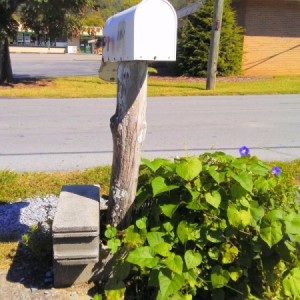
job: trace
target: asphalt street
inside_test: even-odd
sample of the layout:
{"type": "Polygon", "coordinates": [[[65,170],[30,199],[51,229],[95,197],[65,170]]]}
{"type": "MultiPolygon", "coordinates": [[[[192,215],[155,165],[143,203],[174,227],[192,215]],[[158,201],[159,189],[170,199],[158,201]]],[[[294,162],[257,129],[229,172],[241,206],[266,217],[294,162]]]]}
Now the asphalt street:
{"type": "MultiPolygon", "coordinates": [[[[300,157],[300,139],[299,135],[300,123],[300,95],[276,95],[270,96],[191,97],[148,98],[147,120],[148,128],[143,150],[143,156],[148,158],[163,157],[169,158],[186,155],[197,155],[206,151],[223,151],[238,156],[238,148],[245,145],[251,149],[251,154],[256,155],[265,160],[291,160],[300,157]]],[[[12,169],[18,171],[49,171],[82,169],[94,166],[112,164],[112,140],[109,126],[110,118],[115,112],[116,99],[11,99],[0,97],[0,169],[12,169]]],[[[35,77],[49,77],[77,75],[97,75],[101,59],[100,55],[48,54],[11,54],[14,77],[18,78],[35,77]]]]}
{"type": "Polygon", "coordinates": [[[49,77],[77,76],[97,75],[100,65],[101,57],[100,55],[86,54],[35,54],[11,53],[11,57],[13,73],[15,78],[27,78],[34,77],[38,78],[49,77]]]}
{"type": "MultiPolygon", "coordinates": [[[[240,96],[176,97],[148,98],[147,119],[148,128],[142,156],[149,158],[162,157],[171,158],[176,156],[193,155],[198,155],[207,151],[222,151],[237,156],[239,147],[245,145],[250,148],[251,155],[255,155],[264,160],[292,160],[300,157],[300,95],[273,95],[271,96],[240,96]]],[[[0,169],[10,169],[18,171],[46,171],[73,170],[102,165],[110,165],[112,160],[112,140],[109,126],[110,118],[114,113],[116,103],[115,99],[16,99],[0,98],[0,169]]]]}

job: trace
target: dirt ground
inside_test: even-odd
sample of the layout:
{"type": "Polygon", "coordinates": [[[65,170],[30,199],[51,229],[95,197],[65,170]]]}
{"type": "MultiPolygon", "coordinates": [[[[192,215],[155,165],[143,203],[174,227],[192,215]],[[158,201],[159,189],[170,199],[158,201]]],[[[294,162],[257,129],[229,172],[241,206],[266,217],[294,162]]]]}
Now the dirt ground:
{"type": "Polygon", "coordinates": [[[65,288],[54,288],[53,283],[53,273],[51,270],[51,263],[36,262],[28,252],[24,252],[24,247],[20,242],[15,254],[14,254],[12,263],[6,265],[2,265],[0,269],[0,300],[41,300],[45,299],[62,300],[82,300],[93,299],[93,297],[97,292],[98,288],[94,283],[80,284],[65,288]]]}
{"type": "Polygon", "coordinates": [[[77,285],[71,287],[65,288],[61,288],[57,289],[53,287],[52,283],[48,284],[43,283],[43,281],[39,282],[31,282],[25,279],[23,270],[16,270],[14,275],[11,274],[11,270],[3,269],[5,270],[0,270],[0,300],[41,300],[45,299],[62,300],[69,299],[76,300],[80,300],[93,299],[93,295],[97,292],[93,283],[89,284],[85,284],[77,285]]]}
{"type": "Polygon", "coordinates": [[[54,288],[51,279],[49,283],[45,282],[44,272],[32,266],[14,266],[14,264],[8,269],[0,269],[0,300],[41,300],[45,299],[62,300],[68,299],[77,300],[93,299],[93,295],[97,294],[97,289],[94,283],[76,285],[66,288],[54,288]]]}
{"type": "Polygon", "coordinates": [[[15,80],[11,83],[7,84],[0,84],[0,89],[4,89],[21,88],[19,89],[27,88],[31,88],[42,87],[53,86],[55,85],[53,81],[50,78],[49,80],[45,79],[37,79],[31,78],[29,79],[15,80]]]}
{"type": "MultiPolygon", "coordinates": [[[[43,299],[63,300],[67,299],[78,300],[93,299],[93,284],[86,284],[74,286],[67,288],[59,289],[55,289],[52,285],[38,284],[33,284],[31,287],[28,281],[25,285],[23,282],[23,277],[19,278],[19,280],[13,281],[11,280],[10,270],[0,270],[0,299],[3,300],[45,300],[43,299]]],[[[18,273],[22,276],[22,271],[18,273]]]]}

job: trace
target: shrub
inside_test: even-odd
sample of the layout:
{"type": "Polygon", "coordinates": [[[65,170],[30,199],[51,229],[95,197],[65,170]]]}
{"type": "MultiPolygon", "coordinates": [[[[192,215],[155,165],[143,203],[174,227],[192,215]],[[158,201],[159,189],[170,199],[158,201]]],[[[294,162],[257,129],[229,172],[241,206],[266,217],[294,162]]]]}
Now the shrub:
{"type": "MultiPolygon", "coordinates": [[[[194,14],[188,17],[188,18],[184,23],[179,33],[177,57],[178,66],[178,70],[181,75],[186,75],[199,77],[207,75],[207,68],[210,43],[213,17],[214,7],[214,0],[205,0],[200,9],[194,14]]],[[[219,55],[217,69],[217,75],[226,76],[236,74],[241,72],[242,55],[243,41],[242,28],[237,26],[235,13],[232,8],[230,0],[225,0],[219,50],[219,55]]]]}
{"type": "Polygon", "coordinates": [[[193,157],[181,158],[172,162],[163,159],[143,160],[135,206],[134,219],[132,225],[122,232],[108,225],[105,234],[108,240],[107,244],[118,259],[115,264],[113,275],[107,283],[105,292],[108,299],[119,299],[125,294],[125,298],[144,299],[266,299],[300,297],[300,287],[298,283],[300,278],[299,253],[298,248],[300,240],[299,230],[300,222],[298,198],[299,194],[291,179],[286,177],[278,167],[271,168],[256,158],[249,155],[249,149],[243,146],[240,150],[241,157],[237,158],[220,152],[193,157]]]}
{"type": "Polygon", "coordinates": [[[50,266],[52,264],[53,252],[52,248],[52,243],[51,226],[52,220],[49,219],[47,223],[40,222],[36,225],[31,226],[29,232],[22,236],[22,241],[28,248],[35,259],[40,263],[46,266],[50,266]]]}

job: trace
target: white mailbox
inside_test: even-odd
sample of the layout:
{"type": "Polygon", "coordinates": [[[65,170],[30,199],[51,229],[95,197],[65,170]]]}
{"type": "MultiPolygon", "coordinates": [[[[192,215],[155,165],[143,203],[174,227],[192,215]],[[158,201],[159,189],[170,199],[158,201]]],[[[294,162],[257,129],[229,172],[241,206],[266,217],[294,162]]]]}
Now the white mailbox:
{"type": "Polygon", "coordinates": [[[105,45],[103,49],[103,62],[131,61],[136,60],[159,61],[172,61],[176,60],[177,21],[177,16],[175,11],[171,4],[165,0],[143,0],[141,3],[111,17],[106,22],[103,31],[105,45]]]}

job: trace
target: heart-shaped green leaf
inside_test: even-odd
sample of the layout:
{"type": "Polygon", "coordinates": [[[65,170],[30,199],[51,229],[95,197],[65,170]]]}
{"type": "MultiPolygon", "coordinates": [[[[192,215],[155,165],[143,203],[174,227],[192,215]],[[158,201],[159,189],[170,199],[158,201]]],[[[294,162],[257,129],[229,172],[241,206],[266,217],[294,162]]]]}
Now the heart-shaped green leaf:
{"type": "Polygon", "coordinates": [[[151,184],[152,186],[153,191],[153,195],[155,196],[162,193],[175,189],[176,189],[180,186],[174,185],[167,185],[164,178],[160,176],[158,176],[153,180],[151,184]]]}
{"type": "Polygon", "coordinates": [[[213,206],[213,207],[218,208],[221,202],[221,196],[219,192],[218,191],[214,191],[211,193],[206,193],[205,196],[206,202],[213,206]]]}
{"type": "Polygon", "coordinates": [[[202,164],[200,160],[198,158],[194,157],[189,157],[191,158],[182,159],[176,168],[176,173],[182,178],[187,181],[190,181],[200,174],[199,173],[202,171],[202,164]]]}
{"type": "Polygon", "coordinates": [[[225,286],[229,282],[230,278],[229,272],[227,270],[223,270],[221,266],[216,266],[212,269],[211,278],[213,288],[221,288],[225,286]]]}
{"type": "Polygon", "coordinates": [[[272,222],[264,220],[261,225],[260,233],[260,237],[267,243],[270,248],[274,245],[278,243],[283,237],[282,229],[282,225],[280,221],[272,221],[272,222]]]}
{"type": "Polygon", "coordinates": [[[300,267],[292,269],[288,274],[287,274],[283,280],[283,284],[284,292],[287,297],[290,297],[295,299],[299,299],[300,295],[300,267]]]}
{"type": "Polygon", "coordinates": [[[191,250],[187,250],[185,253],[184,258],[187,268],[187,269],[191,269],[197,267],[202,261],[202,257],[200,253],[195,253],[191,250]]]}

